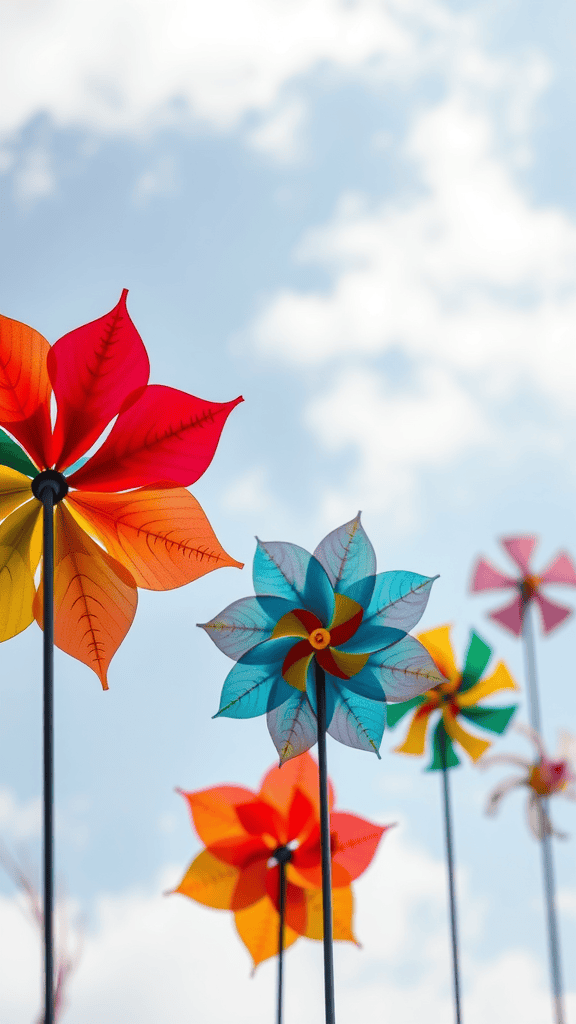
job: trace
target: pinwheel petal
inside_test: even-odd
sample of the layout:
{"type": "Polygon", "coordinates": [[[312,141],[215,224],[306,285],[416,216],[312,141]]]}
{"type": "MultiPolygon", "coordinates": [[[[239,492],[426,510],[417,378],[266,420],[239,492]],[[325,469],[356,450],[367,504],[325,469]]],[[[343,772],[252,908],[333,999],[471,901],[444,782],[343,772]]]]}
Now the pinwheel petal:
{"type": "MultiPolygon", "coordinates": [[[[252,958],[254,969],[262,962],[278,954],[279,938],[278,934],[279,922],[279,915],[267,894],[265,897],[252,906],[235,913],[235,923],[238,934],[252,958]]],[[[284,949],[289,948],[300,935],[289,927],[285,926],[284,933],[284,949]]]]}
{"type": "MultiPolygon", "coordinates": [[[[343,681],[345,687],[358,695],[367,699],[379,702],[386,702],[386,695],[379,679],[369,662],[358,672],[343,681]]],[[[361,656],[348,655],[349,658],[361,656]]]]}
{"type": "Polygon", "coordinates": [[[542,621],[544,634],[547,634],[552,631],[564,621],[572,614],[572,609],[557,604],[544,597],[541,593],[537,592],[534,597],[539,609],[542,621]]]}
{"type": "Polygon", "coordinates": [[[335,691],[335,705],[327,732],[336,740],[350,747],[376,753],[380,760],[379,749],[384,731],[386,714],[386,705],[365,698],[353,692],[337,680],[331,680],[333,686],[329,687],[335,691]]]}
{"type": "Polygon", "coordinates": [[[446,769],[459,766],[460,761],[456,753],[451,739],[446,731],[443,719],[440,719],[434,731],[432,749],[433,747],[433,758],[427,770],[432,771],[446,769]]]}
{"type": "MultiPolygon", "coordinates": [[[[301,887],[296,886],[288,880],[286,886],[285,920],[289,927],[299,934],[304,935],[306,927],[306,904],[305,895],[301,887]]],[[[279,868],[275,867],[268,871],[266,879],[266,887],[267,893],[275,908],[279,911],[280,879],[279,868]]]]}
{"type": "Polygon", "coordinates": [[[215,717],[249,718],[258,716],[274,709],[291,697],[294,691],[282,677],[281,672],[283,660],[295,641],[291,638],[267,641],[247,651],[230,672],[225,680],[221,696],[220,708],[215,717]]]}
{"type": "MultiPolygon", "coordinates": [[[[261,797],[273,805],[285,816],[289,815],[294,800],[298,791],[304,792],[311,803],[317,816],[319,815],[319,774],[318,765],[309,753],[303,753],[299,758],[291,760],[280,768],[275,767],[268,771],[264,777],[260,790],[261,797]]],[[[328,788],[329,808],[333,807],[335,800],[335,795],[332,782],[328,779],[328,788]]]]}
{"type": "Polygon", "coordinates": [[[201,506],[188,490],[178,487],[167,489],[144,489],[124,494],[73,492],[68,496],[68,504],[72,511],[79,511],[99,537],[110,554],[130,571],[137,586],[153,590],[167,590],[182,586],[220,567],[231,566],[242,568],[242,564],[231,558],[221,547],[201,506]]]}
{"type": "Polygon", "coordinates": [[[363,608],[367,607],[372,595],[376,568],[376,557],[374,549],[363,528],[358,514],[356,518],[333,531],[324,538],[315,550],[314,555],[323,566],[336,593],[348,595],[349,586],[355,585],[355,599],[363,608]]]}
{"type": "Polygon", "coordinates": [[[391,826],[380,826],[352,814],[341,812],[336,812],[331,815],[330,828],[333,863],[348,875],[348,884],[357,878],[366,870],[374,856],[379,843],[383,835],[391,826]]]}
{"type": "Polygon", "coordinates": [[[427,702],[425,696],[419,696],[405,702],[393,703],[387,705],[387,723],[388,727],[392,728],[411,710],[427,702]]]}
{"type": "Polygon", "coordinates": [[[471,587],[471,592],[476,592],[501,589],[506,589],[512,586],[516,586],[516,579],[503,573],[483,558],[479,558],[474,569],[471,587]]]}
{"type": "MultiPolygon", "coordinates": [[[[364,616],[364,623],[395,628],[407,632],[418,623],[427,605],[432,585],[438,576],[431,578],[407,571],[390,571],[376,575],[372,598],[364,616]]],[[[354,596],[352,592],[349,596],[354,596]]]]}
{"type": "Polygon", "coordinates": [[[254,801],[255,794],[247,789],[235,786],[220,786],[196,792],[179,791],[188,803],[194,827],[201,841],[207,846],[222,839],[237,835],[241,837],[247,834],[240,823],[237,813],[237,806],[254,801]]]}
{"type": "MultiPolygon", "coordinates": [[[[80,528],[63,502],[56,507],[55,524],[55,559],[54,598],[55,612],[54,633],[57,646],[93,669],[100,679],[104,689],[108,688],[106,674],[109,663],[128,632],[136,611],[137,601],[137,590],[130,573],[107,553],[80,528]]],[[[35,616],[41,628],[43,623],[42,583],[34,605],[35,616]]]]}
{"type": "Polygon", "coordinates": [[[333,589],[325,570],[315,557],[299,546],[286,542],[263,542],[258,540],[253,567],[254,588],[257,595],[267,595],[279,597],[291,602],[292,608],[302,608],[312,611],[326,625],[332,621],[335,605],[333,589]]]}
{"type": "Polygon", "coordinates": [[[0,469],[4,467],[9,467],[29,477],[33,477],[37,475],[38,471],[37,467],[33,464],[24,451],[5,431],[0,430],[0,469]]]}
{"type": "Polygon", "coordinates": [[[251,649],[266,640],[270,639],[278,620],[290,612],[290,603],[280,598],[268,597],[247,597],[234,602],[226,608],[210,622],[199,624],[207,633],[219,649],[229,657],[238,660],[251,649]]]}
{"type": "MultiPolygon", "coordinates": [[[[332,890],[332,911],[333,939],[337,941],[349,941],[358,945],[352,926],[354,903],[354,896],[350,886],[344,886],[332,890]]],[[[306,892],[307,910],[307,924],[305,934],[307,938],[323,941],[323,916],[322,893],[318,890],[310,890],[306,892]]]]}
{"type": "Polygon", "coordinates": [[[535,536],[520,536],[522,537],[502,538],[501,542],[513,560],[521,570],[524,575],[530,575],[530,560],[537,542],[535,536]]]}
{"type": "Polygon", "coordinates": [[[27,325],[0,315],[0,422],[25,448],[37,466],[51,466],[51,435],[50,406],[51,388],[47,370],[47,357],[50,346],[45,338],[27,325]]]}
{"type": "Polygon", "coordinates": [[[193,861],[178,886],[174,891],[203,904],[218,909],[231,909],[233,897],[239,876],[239,870],[231,865],[218,860],[207,850],[203,850],[193,861]]]}
{"type": "Polygon", "coordinates": [[[0,465],[0,519],[4,519],[14,511],[32,498],[30,479],[15,469],[0,465]]]}
{"type": "Polygon", "coordinates": [[[479,760],[491,746],[491,742],[481,739],[469,733],[460,726],[456,718],[445,709],[443,710],[443,721],[446,732],[451,739],[457,741],[468,754],[474,762],[479,760]]]}
{"type": "MultiPolygon", "coordinates": [[[[208,848],[214,857],[223,862],[234,866],[243,871],[256,863],[263,865],[265,869],[270,852],[269,848],[264,842],[261,836],[250,835],[246,832],[241,836],[235,835],[215,841],[208,848]]],[[[240,903],[233,908],[240,909],[240,903]]]]}
{"type": "MultiPolygon", "coordinates": [[[[489,794],[486,808],[486,814],[490,816],[495,815],[503,798],[512,790],[526,785],[526,778],[514,775],[507,777],[499,783],[489,794]]],[[[495,759],[490,758],[491,762],[495,759]]]]}
{"type": "Polygon", "coordinates": [[[41,515],[42,506],[33,499],[10,514],[0,526],[0,591],[2,598],[0,605],[0,642],[11,638],[24,630],[30,625],[34,618],[33,609],[35,595],[34,574],[40,557],[41,543],[41,515]]]}
{"type": "MultiPolygon", "coordinates": [[[[409,730],[403,743],[394,748],[394,752],[417,756],[422,756],[425,751],[428,726],[431,713],[436,709],[430,706],[422,706],[415,714],[410,724],[409,730]]],[[[388,713],[394,710],[397,706],[393,705],[388,709],[388,713]]]]}
{"type": "MultiPolygon", "coordinates": [[[[437,668],[445,678],[452,681],[458,678],[459,674],[450,637],[451,625],[446,625],[418,634],[418,640],[431,655],[437,668]]],[[[444,681],[441,677],[440,682],[444,681]]]]}
{"type": "Polygon", "coordinates": [[[239,911],[255,904],[265,895],[268,870],[266,858],[262,857],[248,864],[240,870],[238,881],[232,899],[232,910],[239,911]]]}
{"type": "Polygon", "coordinates": [[[547,569],[540,575],[540,583],[563,584],[571,586],[576,586],[576,570],[573,562],[569,555],[565,552],[560,552],[547,569]]]}
{"type": "Polygon", "coordinates": [[[236,810],[240,822],[245,830],[250,834],[260,836],[267,834],[277,840],[279,844],[286,841],[283,837],[283,826],[282,819],[277,810],[265,800],[259,799],[254,799],[249,803],[239,805],[236,810]]]}
{"type": "Polygon", "coordinates": [[[455,698],[459,707],[463,708],[469,708],[476,704],[485,697],[502,690],[518,690],[519,688],[506,667],[503,662],[498,663],[494,672],[489,676],[465,690],[460,690],[456,693],[455,698]]]}
{"type": "Polygon", "coordinates": [[[444,681],[444,679],[426,648],[414,637],[407,635],[389,649],[372,654],[369,663],[370,667],[375,670],[377,676],[383,687],[387,700],[392,702],[409,700],[444,681]]]}
{"type": "Polygon", "coordinates": [[[107,314],[72,331],[59,339],[49,351],[47,361],[48,371],[57,401],[58,412],[54,433],[53,457],[57,469],[63,470],[86,452],[98,438],[129,397],[138,398],[138,390],[147,385],[150,369],[147,353],[140,337],[126,310],[126,297],[128,293],[125,288],[117,305],[107,314]]]}
{"type": "Polygon", "coordinates": [[[462,716],[483,728],[498,734],[502,734],[506,729],[512,717],[517,710],[517,706],[506,706],[497,708],[477,707],[473,707],[462,709],[462,716]]]}
{"type": "Polygon", "coordinates": [[[459,688],[459,693],[465,692],[471,688],[479,680],[486,668],[491,656],[492,651],[489,645],[483,641],[476,632],[472,629],[468,649],[466,655],[464,667],[462,671],[462,677],[459,688]]]}
{"type": "Polygon", "coordinates": [[[267,713],[267,723],[270,734],[279,755],[281,765],[310,749],[317,741],[317,719],[308,699],[308,694],[297,691],[290,687],[290,697],[281,704],[267,713]]]}
{"type": "Polygon", "coordinates": [[[516,596],[510,603],[500,610],[488,613],[490,618],[497,622],[516,636],[521,636],[522,632],[522,604],[520,596],[516,596]]]}
{"type": "Polygon", "coordinates": [[[293,799],[290,805],[288,815],[288,823],[286,835],[284,842],[293,842],[295,840],[301,844],[304,837],[309,834],[317,820],[317,812],[314,805],[301,789],[296,788],[293,799]]]}
{"type": "Polygon", "coordinates": [[[392,628],[372,622],[363,621],[351,639],[339,647],[339,651],[346,653],[372,653],[389,648],[406,636],[406,631],[400,629],[392,628]]]}
{"type": "Polygon", "coordinates": [[[208,402],[178,390],[160,385],[148,385],[135,402],[121,412],[109,435],[103,444],[87,463],[68,478],[71,486],[93,491],[118,491],[166,482],[176,485],[188,486],[193,483],[205,472],[213,458],[224,425],[229,414],[242,398],[226,403],[208,402]]]}

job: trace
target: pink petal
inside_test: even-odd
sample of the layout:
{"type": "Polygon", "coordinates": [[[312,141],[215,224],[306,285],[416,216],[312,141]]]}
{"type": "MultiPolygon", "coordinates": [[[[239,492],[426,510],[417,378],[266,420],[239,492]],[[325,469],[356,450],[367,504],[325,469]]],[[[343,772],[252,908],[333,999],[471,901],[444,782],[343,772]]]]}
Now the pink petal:
{"type": "Polygon", "coordinates": [[[501,543],[505,547],[509,554],[525,575],[530,575],[530,559],[537,542],[536,536],[522,536],[520,537],[502,538],[501,543]]]}
{"type": "Polygon", "coordinates": [[[557,604],[547,599],[537,592],[534,599],[538,604],[543,625],[543,630],[546,635],[557,627],[568,617],[572,614],[572,610],[563,606],[557,604]]]}
{"type": "Polygon", "coordinates": [[[471,585],[472,592],[507,588],[511,586],[515,586],[517,581],[513,578],[502,573],[483,558],[479,558],[475,568],[471,585]]]}
{"type": "Polygon", "coordinates": [[[546,570],[540,576],[541,583],[552,583],[576,586],[576,569],[569,555],[562,551],[546,570]]]}
{"type": "Polygon", "coordinates": [[[521,636],[522,630],[522,606],[520,596],[514,598],[512,602],[499,611],[489,613],[489,617],[517,636],[521,636]]]}

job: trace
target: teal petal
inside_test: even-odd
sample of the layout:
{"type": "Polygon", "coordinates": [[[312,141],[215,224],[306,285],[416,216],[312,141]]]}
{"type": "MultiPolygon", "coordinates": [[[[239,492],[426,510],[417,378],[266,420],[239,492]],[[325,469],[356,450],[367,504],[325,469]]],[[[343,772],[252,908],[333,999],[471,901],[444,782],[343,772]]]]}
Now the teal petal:
{"type": "Polygon", "coordinates": [[[390,571],[376,575],[372,598],[364,616],[364,622],[379,622],[384,625],[408,631],[418,623],[427,605],[432,584],[437,577],[431,578],[407,571],[390,571]]]}
{"type": "Polygon", "coordinates": [[[372,653],[389,648],[406,636],[406,631],[387,627],[377,622],[367,622],[363,621],[351,639],[336,649],[346,653],[372,653]]]}
{"type": "Polygon", "coordinates": [[[66,467],[66,471],[65,475],[70,476],[83,466],[88,462],[88,456],[83,456],[77,460],[70,466],[66,467]]]}
{"type": "Polygon", "coordinates": [[[492,654],[492,648],[473,630],[472,630],[468,649],[462,674],[462,682],[459,688],[460,692],[464,692],[469,689],[478,682],[485,670],[492,654]]]}
{"type": "Polygon", "coordinates": [[[387,708],[387,724],[389,728],[393,728],[409,711],[425,703],[427,699],[423,696],[419,696],[405,702],[393,703],[388,703],[387,708]]]}
{"type": "Polygon", "coordinates": [[[460,761],[456,754],[452,741],[446,732],[442,719],[440,719],[433,736],[433,758],[427,770],[431,771],[447,769],[455,767],[459,765],[460,761]],[[442,739],[444,743],[444,759],[442,755],[442,739]]]}
{"type": "Polygon", "coordinates": [[[337,694],[334,710],[328,731],[330,736],[346,746],[373,752],[380,758],[379,750],[386,722],[386,704],[368,700],[349,690],[340,679],[334,682],[334,689],[337,694]]]}
{"type": "Polygon", "coordinates": [[[238,660],[255,646],[269,639],[279,619],[292,609],[292,604],[280,598],[270,597],[248,597],[235,601],[209,622],[200,625],[210,637],[219,649],[229,657],[238,660]]]}
{"type": "Polygon", "coordinates": [[[386,695],[378,677],[370,666],[369,662],[362,670],[348,680],[342,680],[328,674],[327,677],[332,685],[344,686],[357,695],[367,700],[371,700],[382,703],[386,701],[386,695]]]}
{"type": "Polygon", "coordinates": [[[249,718],[261,715],[273,709],[290,697],[295,690],[284,681],[281,672],[283,661],[294,642],[294,638],[283,638],[265,642],[248,651],[232,669],[225,680],[221,696],[220,707],[215,717],[249,718]]]}
{"type": "Polygon", "coordinates": [[[475,724],[483,728],[498,734],[502,734],[506,729],[510,721],[517,709],[517,705],[493,708],[485,707],[480,707],[462,708],[460,714],[475,724]]]}
{"type": "Polygon", "coordinates": [[[279,755],[281,764],[290,759],[310,749],[317,741],[317,720],[308,700],[307,695],[288,687],[291,692],[287,700],[267,713],[267,722],[269,731],[279,755]]]}
{"type": "Polygon", "coordinates": [[[397,702],[407,701],[444,681],[444,679],[427,650],[413,637],[408,635],[386,650],[372,653],[367,664],[374,670],[383,687],[388,701],[397,702]]]}
{"type": "Polygon", "coordinates": [[[4,430],[0,429],[0,464],[19,472],[30,477],[34,477],[38,475],[39,469],[34,465],[25,452],[4,430]]]}
{"type": "Polygon", "coordinates": [[[376,557],[374,549],[360,521],[360,512],[356,518],[333,531],[324,538],[315,550],[314,555],[325,569],[335,592],[350,596],[349,586],[361,584],[361,600],[359,596],[354,598],[364,609],[370,600],[374,583],[376,568],[376,557]]]}
{"type": "Polygon", "coordinates": [[[325,570],[315,557],[299,546],[283,542],[258,542],[253,565],[254,588],[257,595],[275,596],[290,602],[292,608],[305,608],[315,613],[324,626],[331,622],[334,611],[334,591],[325,570]]]}

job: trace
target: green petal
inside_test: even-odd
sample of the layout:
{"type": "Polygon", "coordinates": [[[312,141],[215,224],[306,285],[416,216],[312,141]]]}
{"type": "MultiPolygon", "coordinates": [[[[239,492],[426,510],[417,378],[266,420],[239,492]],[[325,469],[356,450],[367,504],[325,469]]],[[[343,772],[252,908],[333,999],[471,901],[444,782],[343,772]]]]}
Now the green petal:
{"type": "Polygon", "coordinates": [[[462,682],[459,688],[460,692],[464,692],[472,687],[481,677],[489,661],[492,651],[489,645],[487,644],[472,629],[470,641],[462,674],[462,682]]]}
{"type": "Polygon", "coordinates": [[[517,705],[493,708],[483,707],[462,708],[460,714],[478,726],[496,733],[501,734],[505,731],[512,717],[517,709],[517,705]]]}
{"type": "Polygon", "coordinates": [[[425,702],[426,698],[422,696],[417,696],[408,701],[396,703],[387,703],[387,726],[392,729],[409,711],[425,702]]]}
{"type": "Polygon", "coordinates": [[[451,739],[446,732],[442,719],[441,718],[434,732],[433,743],[433,759],[427,770],[432,771],[455,767],[459,765],[460,761],[455,752],[453,744],[451,739]],[[441,742],[443,736],[444,744],[445,758],[442,757],[442,749],[441,742]]]}
{"type": "Polygon", "coordinates": [[[28,476],[33,477],[37,476],[39,472],[38,468],[33,464],[24,451],[4,430],[0,429],[0,464],[12,469],[16,470],[28,476]]]}

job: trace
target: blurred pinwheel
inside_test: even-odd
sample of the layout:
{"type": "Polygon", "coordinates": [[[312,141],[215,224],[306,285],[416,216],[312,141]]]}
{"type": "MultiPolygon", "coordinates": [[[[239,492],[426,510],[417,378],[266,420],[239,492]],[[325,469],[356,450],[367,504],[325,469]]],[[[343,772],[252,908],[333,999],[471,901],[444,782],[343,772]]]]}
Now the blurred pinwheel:
{"type": "Polygon", "coordinates": [[[42,627],[44,606],[34,578],[42,556],[41,504],[34,489],[40,478],[53,480],[59,491],[55,513],[55,642],[60,648],[91,667],[107,689],[107,666],[131,625],[137,605],[137,586],[158,591],[179,587],[221,566],[241,566],[223,551],[201,507],[186,488],[203,474],[211,462],[228,414],[241,399],[226,403],[209,402],[169,387],[148,384],[149,360],[141,339],[127,313],[125,290],[115,308],[108,314],[65,335],[51,347],[41,334],[22,323],[0,316],[0,423],[10,434],[0,429],[0,578],[3,598],[0,607],[0,641],[24,631],[35,617],[42,627]],[[82,459],[113,421],[112,429],[91,457],[82,459]],[[52,429],[50,404],[54,395],[57,407],[56,423],[52,429]]]}
{"type": "Polygon", "coordinates": [[[310,748],[317,740],[316,669],[323,671],[326,683],[326,721],[328,734],[346,745],[378,753],[386,718],[386,701],[406,701],[443,679],[427,650],[407,632],[417,623],[425,609],[433,579],[411,572],[395,571],[376,574],[376,556],[358,517],[327,535],[312,555],[292,543],[258,541],[253,568],[255,596],[237,600],[203,627],[221,651],[238,662],[224,683],[218,715],[244,719],[267,713],[268,726],[282,763],[310,748]]]}
{"type": "Polygon", "coordinates": [[[562,623],[571,613],[571,609],[553,602],[543,595],[542,586],[547,584],[576,586],[576,570],[572,560],[566,552],[560,552],[542,573],[534,574],[530,565],[531,557],[537,542],[534,536],[502,538],[502,544],[520,571],[520,577],[510,576],[502,573],[483,558],[479,559],[474,569],[471,590],[475,592],[513,588],[516,592],[512,600],[500,610],[488,613],[490,617],[516,636],[521,636],[525,608],[532,602],[538,605],[543,631],[546,635],[562,623]]]}
{"type": "Polygon", "coordinates": [[[517,706],[489,707],[479,704],[485,697],[502,690],[518,690],[517,686],[505,665],[500,661],[491,675],[482,678],[491,656],[492,649],[472,630],[463,668],[457,667],[450,636],[450,626],[446,625],[418,635],[418,639],[428,651],[445,679],[441,684],[402,704],[391,705],[388,709],[388,725],[393,728],[412,708],[414,712],[406,738],[403,743],[395,748],[395,752],[421,757],[425,752],[430,719],[438,713],[439,717],[433,736],[430,770],[455,767],[460,763],[454,747],[454,741],[476,762],[492,744],[463,728],[460,719],[465,718],[475,726],[499,734],[503,734],[517,706]]]}
{"type": "MultiPolygon", "coordinates": [[[[236,786],[222,786],[196,792],[182,793],[188,803],[193,825],[205,847],[192,862],[175,891],[208,906],[232,911],[239,936],[250,953],[254,966],[279,953],[280,865],[284,863],[286,872],[284,949],[303,936],[321,941],[323,935],[321,887],[321,862],[318,766],[309,754],[303,754],[281,768],[275,767],[266,774],[258,793],[236,786]]],[[[334,939],[356,942],[352,927],[353,899],[351,884],[371,863],[382,835],[392,826],[379,826],[352,814],[331,811],[331,845],[334,939]]],[[[330,805],[334,804],[334,791],[330,783],[330,805]]]]}
{"type": "Polygon", "coordinates": [[[526,809],[529,828],[536,839],[540,840],[546,835],[553,835],[559,838],[567,838],[566,834],[558,832],[553,828],[547,808],[547,798],[559,795],[576,802],[576,737],[565,730],[560,730],[558,750],[552,759],[548,757],[542,739],[534,729],[525,725],[517,725],[516,730],[524,734],[534,745],[538,756],[534,761],[512,754],[497,754],[484,757],[479,766],[485,768],[498,764],[512,765],[522,769],[523,774],[510,776],[498,784],[489,794],[486,812],[491,816],[496,813],[504,796],[515,788],[526,787],[529,791],[526,809]]]}

